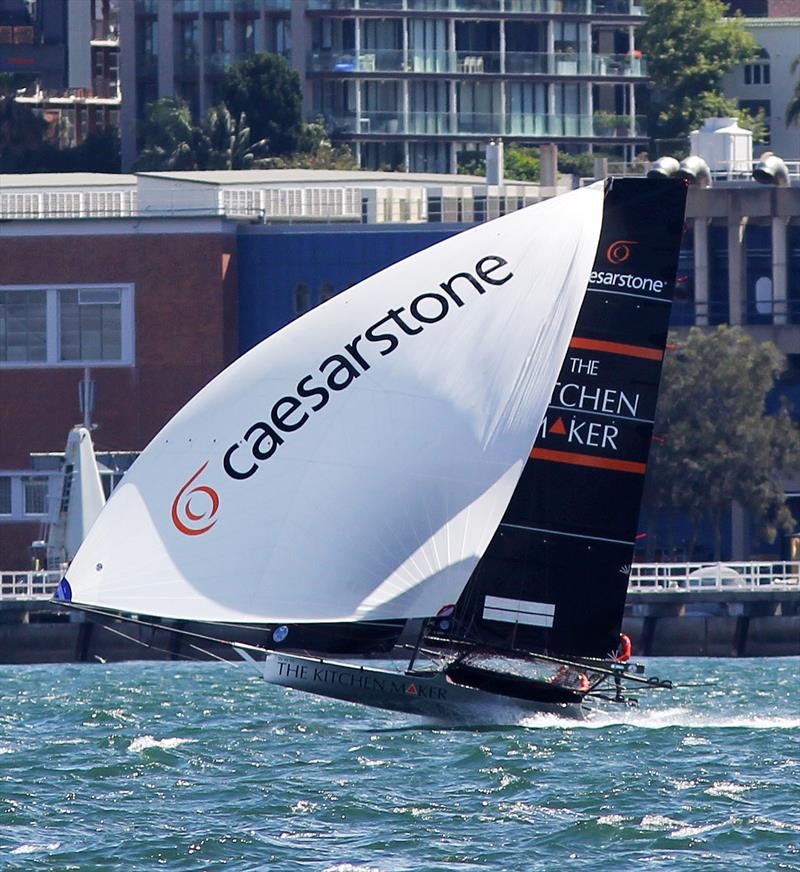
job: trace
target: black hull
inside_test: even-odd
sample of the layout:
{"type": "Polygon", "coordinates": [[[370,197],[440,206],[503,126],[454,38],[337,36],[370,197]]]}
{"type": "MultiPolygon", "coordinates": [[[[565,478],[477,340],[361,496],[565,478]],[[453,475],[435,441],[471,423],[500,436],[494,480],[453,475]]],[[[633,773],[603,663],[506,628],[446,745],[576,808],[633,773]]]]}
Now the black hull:
{"type": "Polygon", "coordinates": [[[583,700],[583,694],[573,690],[550,683],[509,674],[504,674],[463,663],[454,663],[445,670],[447,677],[455,683],[486,692],[536,703],[553,704],[578,704],[583,700]]]}

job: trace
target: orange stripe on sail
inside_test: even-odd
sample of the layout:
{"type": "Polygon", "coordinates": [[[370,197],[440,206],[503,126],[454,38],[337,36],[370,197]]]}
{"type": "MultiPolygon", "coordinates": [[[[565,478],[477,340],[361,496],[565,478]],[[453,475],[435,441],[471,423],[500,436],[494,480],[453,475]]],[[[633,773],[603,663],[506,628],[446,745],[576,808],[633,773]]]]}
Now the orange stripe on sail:
{"type": "Polygon", "coordinates": [[[656,349],[627,344],[573,337],[570,343],[571,348],[594,351],[607,352],[627,356],[660,361],[663,357],[663,351],[656,349]]]}
{"type": "Polygon", "coordinates": [[[530,455],[533,459],[564,463],[575,465],[605,469],[640,474],[644,474],[646,470],[646,464],[642,463],[611,458],[538,448],[534,448],[530,455]]]}

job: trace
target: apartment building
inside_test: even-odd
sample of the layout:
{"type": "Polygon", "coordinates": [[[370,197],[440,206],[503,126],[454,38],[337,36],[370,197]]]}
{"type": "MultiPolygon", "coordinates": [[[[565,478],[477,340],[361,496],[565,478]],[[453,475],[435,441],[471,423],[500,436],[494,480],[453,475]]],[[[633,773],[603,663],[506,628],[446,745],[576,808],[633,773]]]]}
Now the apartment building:
{"type": "Polygon", "coordinates": [[[562,148],[588,150],[598,146],[630,157],[647,142],[643,120],[637,113],[637,91],[647,85],[646,62],[636,44],[636,30],[643,20],[642,9],[630,0],[139,0],[121,6],[123,117],[123,167],[129,167],[135,156],[136,121],[149,101],[168,96],[180,96],[199,114],[218,100],[220,80],[228,64],[258,51],[283,53],[303,80],[305,116],[325,118],[337,140],[350,143],[364,168],[401,168],[414,172],[456,172],[460,154],[483,146],[492,137],[520,143],[557,142],[562,148]]]}
{"type": "Polygon", "coordinates": [[[800,77],[800,71],[793,71],[792,67],[796,58],[800,57],[800,0],[784,0],[778,5],[774,2],[749,7],[745,10],[749,16],[743,22],[745,28],[755,39],[761,48],[760,56],[730,72],[722,81],[725,93],[738,99],[739,105],[750,110],[754,115],[763,110],[768,128],[768,139],[759,149],[773,151],[787,159],[794,160],[800,158],[800,123],[787,124],[787,107],[800,77]]]}
{"type": "Polygon", "coordinates": [[[51,137],[62,147],[76,146],[91,133],[118,126],[121,100],[118,70],[119,60],[119,35],[117,23],[117,0],[2,0],[15,8],[0,7],[0,71],[11,71],[29,76],[29,84],[17,92],[16,101],[29,106],[49,121],[51,137]]]}

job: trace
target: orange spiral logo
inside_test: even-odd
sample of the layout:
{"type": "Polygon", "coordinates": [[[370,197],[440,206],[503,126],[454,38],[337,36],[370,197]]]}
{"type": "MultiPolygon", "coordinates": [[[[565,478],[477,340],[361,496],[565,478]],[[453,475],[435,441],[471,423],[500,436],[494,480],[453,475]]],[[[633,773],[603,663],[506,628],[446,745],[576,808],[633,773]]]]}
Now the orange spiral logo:
{"type": "Polygon", "coordinates": [[[631,246],[638,244],[635,240],[618,240],[611,243],[607,250],[607,258],[609,262],[616,265],[621,264],[629,260],[631,253],[631,246]]]}
{"type": "Polygon", "coordinates": [[[183,486],[173,501],[171,515],[173,524],[183,534],[193,536],[203,534],[214,526],[220,501],[217,492],[209,486],[205,485],[192,486],[196,479],[201,475],[208,465],[207,460],[190,479],[183,486]]]}

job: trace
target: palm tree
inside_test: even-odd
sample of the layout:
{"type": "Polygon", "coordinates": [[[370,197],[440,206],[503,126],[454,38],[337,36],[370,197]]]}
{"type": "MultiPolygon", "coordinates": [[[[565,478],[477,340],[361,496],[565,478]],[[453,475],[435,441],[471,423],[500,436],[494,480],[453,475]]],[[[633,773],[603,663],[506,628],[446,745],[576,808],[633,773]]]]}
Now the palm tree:
{"type": "Polygon", "coordinates": [[[150,104],[146,108],[144,122],[141,129],[142,148],[134,168],[139,171],[176,170],[190,170],[198,168],[197,154],[199,143],[199,131],[192,123],[191,113],[187,104],[179,98],[167,97],[150,104]]]}
{"type": "Polygon", "coordinates": [[[244,112],[240,113],[238,121],[235,120],[226,106],[222,104],[209,110],[202,128],[203,143],[201,161],[205,168],[231,170],[246,169],[253,166],[256,159],[266,153],[268,142],[265,138],[254,143],[250,142],[251,132],[244,112]]]}
{"type": "MultiPolygon", "coordinates": [[[[786,122],[787,126],[794,123],[800,123],[800,79],[795,85],[792,98],[787,106],[786,113],[786,122]]],[[[791,68],[792,73],[796,72],[800,66],[800,54],[793,62],[791,68]]]]}

